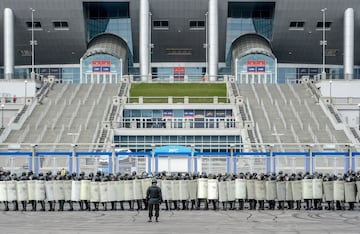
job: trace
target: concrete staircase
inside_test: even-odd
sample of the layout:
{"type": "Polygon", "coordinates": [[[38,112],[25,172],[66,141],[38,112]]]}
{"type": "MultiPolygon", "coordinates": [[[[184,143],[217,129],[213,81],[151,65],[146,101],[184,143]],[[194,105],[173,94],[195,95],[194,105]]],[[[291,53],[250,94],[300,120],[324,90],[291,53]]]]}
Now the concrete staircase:
{"type": "Polygon", "coordinates": [[[263,143],[278,143],[282,144],[287,143],[342,143],[349,142],[344,132],[335,130],[330,121],[325,114],[312,95],[307,89],[305,85],[295,84],[239,84],[240,94],[250,105],[255,124],[260,130],[263,141],[263,143]]]}
{"type": "Polygon", "coordinates": [[[119,85],[101,84],[55,84],[42,101],[35,109],[20,130],[12,131],[4,143],[45,143],[54,144],[53,149],[55,151],[55,144],[88,143],[94,143],[96,139],[97,131],[99,127],[104,119],[104,114],[109,107],[113,96],[117,95],[119,89],[119,85]]]}

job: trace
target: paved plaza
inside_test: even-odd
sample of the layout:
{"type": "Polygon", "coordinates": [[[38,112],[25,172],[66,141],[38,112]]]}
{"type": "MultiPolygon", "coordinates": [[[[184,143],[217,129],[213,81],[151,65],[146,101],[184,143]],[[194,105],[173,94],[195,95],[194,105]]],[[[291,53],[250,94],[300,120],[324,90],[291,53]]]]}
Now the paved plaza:
{"type": "Polygon", "coordinates": [[[359,233],[360,227],[360,210],[351,211],[296,211],[292,210],[258,211],[237,211],[161,211],[160,216],[160,222],[147,223],[147,211],[100,211],[96,212],[88,211],[60,212],[16,212],[12,211],[0,213],[0,232],[3,233],[76,233],[145,233],[149,234],[156,233],[166,234],[177,233],[203,233],[207,234],[218,233],[285,233],[283,234],[298,233],[318,234],[325,233],[347,233],[345,234],[359,233]]]}

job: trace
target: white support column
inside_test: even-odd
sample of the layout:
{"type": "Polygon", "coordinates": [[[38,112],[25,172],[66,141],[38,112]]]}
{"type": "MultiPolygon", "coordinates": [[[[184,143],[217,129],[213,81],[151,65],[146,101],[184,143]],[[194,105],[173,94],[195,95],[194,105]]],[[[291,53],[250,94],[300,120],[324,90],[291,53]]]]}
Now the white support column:
{"type": "Polygon", "coordinates": [[[139,33],[139,54],[140,70],[141,80],[143,81],[147,81],[147,78],[149,74],[149,34],[149,1],[147,0],[140,0],[140,12],[139,33]]]}
{"type": "Polygon", "coordinates": [[[14,17],[12,9],[8,8],[5,8],[4,11],[4,77],[7,81],[13,78],[14,70],[14,17]]]}
{"type": "Polygon", "coordinates": [[[353,8],[349,8],[345,10],[344,17],[344,79],[348,80],[353,79],[354,65],[354,10],[353,8]]]}
{"type": "Polygon", "coordinates": [[[210,82],[211,81],[216,81],[216,80],[218,73],[218,19],[218,0],[209,0],[209,6],[208,13],[209,11],[208,20],[208,44],[209,42],[208,49],[208,55],[209,71],[208,73],[210,82]]]}

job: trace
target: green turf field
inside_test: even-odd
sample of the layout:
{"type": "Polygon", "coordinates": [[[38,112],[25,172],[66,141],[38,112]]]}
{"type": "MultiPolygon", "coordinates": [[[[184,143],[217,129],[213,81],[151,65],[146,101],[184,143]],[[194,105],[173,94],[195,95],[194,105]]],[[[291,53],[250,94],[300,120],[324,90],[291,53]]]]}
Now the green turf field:
{"type": "MultiPolygon", "coordinates": [[[[147,97],[155,97],[153,98],[148,98],[144,99],[144,103],[162,103],[167,102],[166,97],[170,96],[174,96],[174,102],[183,102],[183,96],[194,97],[203,97],[201,98],[190,98],[189,102],[194,103],[207,103],[212,102],[212,98],[204,98],[207,97],[212,97],[216,96],[221,97],[226,97],[226,84],[224,83],[219,84],[185,83],[180,84],[168,83],[141,83],[139,84],[132,84],[130,92],[130,102],[136,102],[135,98],[140,96],[147,97]]],[[[219,98],[219,102],[226,102],[224,98],[219,98]]]]}

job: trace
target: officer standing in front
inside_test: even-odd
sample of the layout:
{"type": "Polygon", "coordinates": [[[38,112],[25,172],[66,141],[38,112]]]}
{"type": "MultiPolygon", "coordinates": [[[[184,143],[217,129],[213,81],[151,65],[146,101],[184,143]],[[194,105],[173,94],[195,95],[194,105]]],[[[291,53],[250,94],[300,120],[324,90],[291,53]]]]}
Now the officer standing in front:
{"type": "Polygon", "coordinates": [[[162,201],[162,196],[161,189],[158,185],[157,187],[157,181],[155,178],[152,180],[152,184],[147,190],[146,197],[148,202],[149,214],[149,218],[148,222],[152,222],[153,210],[155,207],[155,212],[156,222],[158,222],[159,212],[159,207],[162,201]]]}

